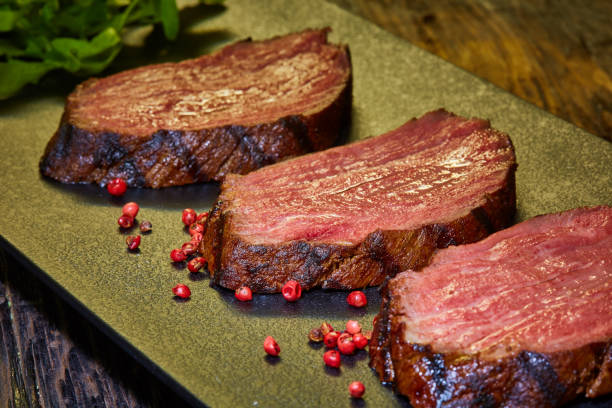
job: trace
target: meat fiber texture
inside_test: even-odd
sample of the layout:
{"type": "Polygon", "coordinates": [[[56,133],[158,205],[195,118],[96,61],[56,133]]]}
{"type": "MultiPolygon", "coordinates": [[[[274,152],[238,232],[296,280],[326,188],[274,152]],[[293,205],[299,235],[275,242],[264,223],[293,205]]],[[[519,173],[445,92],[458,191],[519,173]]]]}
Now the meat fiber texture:
{"type": "Polygon", "coordinates": [[[213,180],[222,180],[229,173],[244,173],[287,158],[330,147],[344,134],[350,121],[351,101],[351,67],[348,46],[327,43],[327,29],[300,32],[259,42],[244,41],[230,45],[213,54],[186,61],[146,66],[126,71],[100,79],[91,79],[79,85],[68,97],[58,130],[48,144],[40,163],[42,174],[65,183],[95,182],[104,185],[113,178],[122,177],[132,186],[157,188],[213,180]]]}
{"type": "Polygon", "coordinates": [[[383,293],[383,301],[370,344],[371,366],[375,368],[383,382],[392,383],[398,392],[408,396],[413,407],[465,407],[469,406],[552,407],[561,405],[583,394],[594,397],[612,392],[612,207],[600,206],[537,217],[492,235],[477,243],[444,249],[436,253],[430,265],[419,272],[405,271],[389,281],[383,293]]]}
{"type": "Polygon", "coordinates": [[[515,211],[515,155],[509,136],[491,128],[486,120],[462,118],[439,109],[383,135],[272,165],[244,176],[229,175],[221,187],[221,193],[207,221],[206,230],[200,249],[208,261],[208,268],[214,283],[232,290],[244,285],[257,292],[278,292],[287,280],[297,280],[305,290],[315,287],[348,289],[380,284],[387,276],[408,268],[418,268],[427,264],[434,249],[450,245],[476,241],[511,224],[515,211]]]}

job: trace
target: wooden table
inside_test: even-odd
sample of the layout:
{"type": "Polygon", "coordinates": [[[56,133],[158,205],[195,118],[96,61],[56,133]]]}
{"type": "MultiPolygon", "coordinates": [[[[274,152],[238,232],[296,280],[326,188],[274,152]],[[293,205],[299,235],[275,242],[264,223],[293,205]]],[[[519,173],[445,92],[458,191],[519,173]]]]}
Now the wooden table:
{"type": "MultiPolygon", "coordinates": [[[[422,47],[599,136],[612,141],[612,1],[594,0],[586,7],[569,0],[551,3],[543,0],[504,1],[482,0],[404,1],[330,0],[335,3],[422,47]]],[[[85,407],[119,406],[136,407],[154,406],[171,407],[184,405],[181,396],[159,381],[61,299],[49,292],[37,278],[6,253],[0,254],[0,406],[85,407]]],[[[35,224],[23,228],[35,228],[35,224]]]]}
{"type": "Polygon", "coordinates": [[[596,135],[612,141],[612,3],[608,0],[595,0],[584,2],[561,0],[552,2],[544,0],[439,0],[435,1],[421,0],[330,0],[335,3],[369,20],[416,45],[503,88],[512,93],[596,135]]]}

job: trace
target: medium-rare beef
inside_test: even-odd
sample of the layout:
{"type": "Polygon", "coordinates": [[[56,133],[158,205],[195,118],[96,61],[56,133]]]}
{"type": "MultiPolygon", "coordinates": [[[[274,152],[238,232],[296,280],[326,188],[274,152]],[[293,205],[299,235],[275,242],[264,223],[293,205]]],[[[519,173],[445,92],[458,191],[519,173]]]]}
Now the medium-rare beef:
{"type": "Polygon", "coordinates": [[[232,289],[245,285],[258,292],[276,292],[288,280],[297,280],[305,290],[315,287],[346,289],[380,284],[386,276],[408,268],[417,268],[426,264],[435,248],[476,241],[510,224],[515,212],[515,155],[508,135],[491,128],[486,120],[460,118],[441,109],[411,121],[384,135],[286,161],[256,171],[244,176],[230,175],[221,186],[221,194],[209,217],[201,247],[214,283],[232,289]]]}
{"type": "Polygon", "coordinates": [[[383,286],[383,300],[370,345],[371,366],[375,368],[383,382],[392,383],[398,392],[408,396],[414,407],[466,407],[470,406],[539,407],[558,406],[582,394],[593,397],[612,392],[612,207],[591,207],[537,217],[496,233],[476,243],[439,250],[433,257],[430,265],[417,272],[409,270],[398,274],[383,286]]]}
{"type": "Polygon", "coordinates": [[[230,45],[213,54],[182,62],[152,65],[126,71],[100,79],[91,79],[79,85],[68,97],[58,130],[48,144],[40,164],[42,173],[61,182],[94,182],[104,185],[113,177],[123,177],[131,186],[162,187],[211,180],[221,180],[229,173],[245,173],[286,158],[331,147],[342,134],[350,121],[351,99],[351,71],[348,47],[328,44],[327,29],[311,30],[258,42],[244,41],[230,45]]]}

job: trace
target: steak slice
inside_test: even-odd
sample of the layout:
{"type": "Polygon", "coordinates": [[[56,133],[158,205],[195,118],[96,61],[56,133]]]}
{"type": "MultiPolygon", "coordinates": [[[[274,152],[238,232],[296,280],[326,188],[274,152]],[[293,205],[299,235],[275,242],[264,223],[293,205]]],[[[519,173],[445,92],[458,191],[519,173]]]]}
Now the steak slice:
{"type": "Polygon", "coordinates": [[[331,147],[349,124],[351,105],[351,67],[348,47],[327,43],[327,29],[300,32],[259,42],[244,41],[230,45],[213,54],[181,62],[144,66],[99,79],[90,79],[79,85],[68,97],[59,128],[48,144],[40,163],[42,174],[66,183],[94,182],[104,185],[114,177],[123,177],[130,185],[156,188],[212,180],[221,180],[229,173],[245,173],[286,158],[331,147]]]}
{"type": "Polygon", "coordinates": [[[230,175],[221,186],[221,193],[207,222],[207,228],[200,249],[205,257],[214,283],[233,290],[245,284],[257,292],[277,292],[287,280],[296,279],[305,290],[315,287],[346,289],[380,284],[386,276],[408,268],[419,268],[426,264],[435,248],[475,241],[511,224],[515,211],[515,155],[507,134],[491,129],[486,120],[462,118],[439,109],[383,135],[275,164],[243,176],[230,175]]]}
{"type": "Polygon", "coordinates": [[[465,407],[469,406],[548,407],[558,406],[582,394],[593,397],[612,392],[612,208],[604,206],[580,209],[537,217],[492,235],[477,243],[444,249],[437,252],[428,266],[419,272],[407,271],[398,274],[384,286],[381,310],[375,324],[370,347],[371,366],[376,369],[381,381],[393,384],[397,392],[408,396],[413,407],[465,407]]]}

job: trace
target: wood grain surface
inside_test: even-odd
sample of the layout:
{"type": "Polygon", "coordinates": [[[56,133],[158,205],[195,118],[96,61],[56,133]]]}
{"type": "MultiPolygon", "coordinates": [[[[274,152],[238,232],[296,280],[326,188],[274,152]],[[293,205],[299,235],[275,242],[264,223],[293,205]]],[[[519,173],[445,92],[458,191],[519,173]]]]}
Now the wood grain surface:
{"type": "Polygon", "coordinates": [[[53,293],[35,276],[0,249],[0,407],[174,407],[187,405],[182,399],[88,322],[69,305],[53,293]]]}
{"type": "MultiPolygon", "coordinates": [[[[423,48],[601,137],[612,141],[612,0],[578,1],[523,0],[519,1],[485,0],[398,1],[330,0],[423,48]]],[[[172,407],[186,405],[181,396],[167,387],[42,284],[11,257],[0,255],[0,407],[172,407]]]]}
{"type": "Polygon", "coordinates": [[[427,50],[586,130],[612,142],[612,0],[577,1],[573,0],[387,0],[329,0],[334,3],[427,50]]]}

